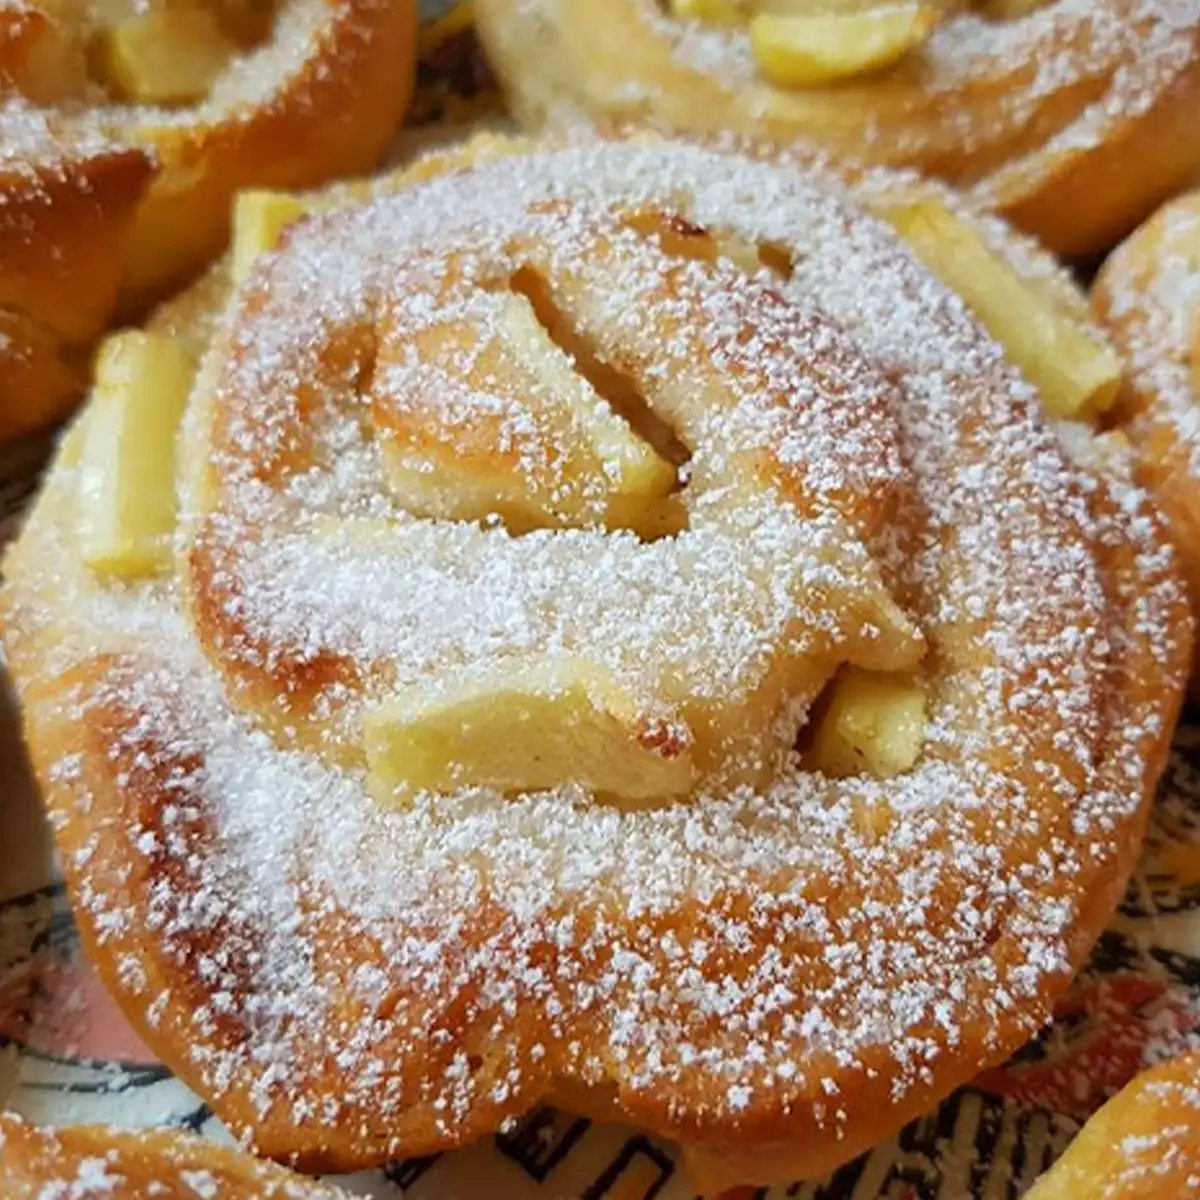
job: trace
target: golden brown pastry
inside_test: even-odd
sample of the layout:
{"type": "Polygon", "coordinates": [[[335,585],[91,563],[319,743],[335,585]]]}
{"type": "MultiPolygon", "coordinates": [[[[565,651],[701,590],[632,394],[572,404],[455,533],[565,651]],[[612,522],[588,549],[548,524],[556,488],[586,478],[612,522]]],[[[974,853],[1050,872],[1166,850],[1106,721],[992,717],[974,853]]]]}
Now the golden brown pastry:
{"type": "Polygon", "coordinates": [[[243,196],[231,262],[190,295],[102,348],[95,385],[4,568],[4,644],[86,945],[138,1034],[264,1154],[331,1172],[466,1143],[546,1099],[575,1112],[630,1121],[680,1142],[699,1189],[817,1176],[886,1136],[1035,1032],[1110,915],[1134,859],[1191,652],[1186,599],[1169,548],[1116,443],[1075,424],[1067,450],[1015,360],[1061,414],[1103,405],[1118,369],[1085,309],[1044,257],[930,189],[878,183],[865,201],[904,231],[914,250],[823,175],[655,139],[546,147],[493,140],[378,184],[369,203],[310,215],[295,196],[243,196]],[[1005,350],[921,259],[961,285],[1005,350]]]}
{"type": "Polygon", "coordinates": [[[217,1197],[221,1200],[345,1200],[345,1193],[211,1141],[171,1130],[130,1131],[98,1126],[74,1126],[57,1129],[36,1128],[12,1114],[0,1114],[0,1188],[6,1200],[194,1200],[198,1197],[217,1197]]]}
{"type": "Polygon", "coordinates": [[[84,389],[90,348],[113,318],[136,314],[219,252],[227,236],[230,200],[241,187],[311,187],[333,176],[370,168],[388,141],[411,94],[415,21],[413,0],[281,0],[271,4],[252,0],[15,0],[0,12],[0,435],[20,434],[58,419],[84,389]]]}
{"type": "Polygon", "coordinates": [[[1191,1053],[1142,1073],[1091,1118],[1063,1157],[1029,1192],[1026,1200],[1162,1200],[1200,1195],[1200,1054],[1191,1053]]]}
{"type": "Polygon", "coordinates": [[[1073,255],[1105,250],[1200,169],[1200,4],[1192,0],[626,0],[476,0],[480,34],[518,111],[530,124],[651,119],[686,132],[729,130],[784,148],[817,147],[840,159],[913,168],[955,183],[1061,253],[1073,255]]]}
{"type": "Polygon", "coordinates": [[[1200,606],[1200,193],[1190,193],[1166,205],[1112,254],[1097,277],[1092,293],[1093,305],[1128,363],[1127,377],[1111,420],[1119,424],[1135,449],[1140,476],[1155,494],[1168,521],[1188,577],[1194,607],[1200,606]]]}

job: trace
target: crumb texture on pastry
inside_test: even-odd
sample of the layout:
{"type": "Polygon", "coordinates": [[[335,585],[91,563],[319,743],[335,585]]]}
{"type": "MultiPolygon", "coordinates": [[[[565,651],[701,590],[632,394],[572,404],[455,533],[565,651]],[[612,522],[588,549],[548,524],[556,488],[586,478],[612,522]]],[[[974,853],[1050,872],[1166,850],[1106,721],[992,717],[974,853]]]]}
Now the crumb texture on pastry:
{"type": "MultiPolygon", "coordinates": [[[[173,563],[87,565],[77,530],[96,473],[124,471],[126,442],[95,437],[99,395],[67,437],[22,537],[5,559],[4,642],[85,940],[140,1036],[263,1153],[331,1171],[464,1144],[545,1098],[590,1115],[621,1116],[679,1141],[701,1188],[817,1176],[882,1138],[1037,1031],[1109,916],[1132,865],[1177,708],[1191,642],[1184,587],[1152,509],[1082,425],[1070,453],[998,343],[894,235],[824,175],[657,139],[511,148],[493,138],[474,155],[446,154],[356,206],[248,226],[264,250],[237,284],[218,274],[146,328],[203,351],[176,444],[137,486],[178,491],[173,563]],[[910,715],[879,772],[806,770],[805,733],[828,681],[850,669],[888,674],[910,715]],[[615,756],[572,761],[558,735],[575,720],[615,756]],[[665,794],[644,796],[620,766],[654,755],[665,794]],[[414,774],[412,731],[422,752],[444,735],[446,773],[414,774]],[[475,739],[507,737],[503,755],[474,755],[475,739]]],[[[850,739],[898,725],[859,709],[850,739]]],[[[1014,262],[1050,283],[1058,277],[1014,242],[1014,262]]]]}
{"type": "Polygon", "coordinates": [[[1195,0],[1057,0],[1011,5],[990,2],[835,6],[801,0],[782,8],[809,16],[778,15],[781,6],[756,1],[716,6],[641,0],[479,0],[475,7],[483,40],[521,117],[533,125],[604,119],[655,119],[681,131],[734,130],[782,147],[822,149],[841,159],[909,168],[950,180],[1062,253],[1074,255],[1104,250],[1193,177],[1200,166],[1200,129],[1193,118],[1200,98],[1200,4],[1195,0]],[[825,81],[809,72],[783,78],[771,68],[781,45],[808,61],[828,42],[853,63],[878,39],[881,22],[900,19],[903,38],[892,56],[859,63],[857,70],[825,81]],[[731,20],[712,21],[713,7],[731,10],[731,20]]]}

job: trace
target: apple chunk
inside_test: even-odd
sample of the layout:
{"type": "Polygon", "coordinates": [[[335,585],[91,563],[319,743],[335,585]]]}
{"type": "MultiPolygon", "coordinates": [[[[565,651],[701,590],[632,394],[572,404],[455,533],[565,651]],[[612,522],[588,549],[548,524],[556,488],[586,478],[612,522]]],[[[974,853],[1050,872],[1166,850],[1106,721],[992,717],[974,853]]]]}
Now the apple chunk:
{"type": "Polygon", "coordinates": [[[885,779],[911,769],[919,757],[923,743],[926,714],[924,693],[914,682],[894,676],[847,667],[834,682],[832,697],[819,725],[808,758],[808,766],[836,778],[866,773],[885,779]]]}
{"type": "Polygon", "coordinates": [[[477,785],[505,793],[531,792],[575,782],[621,808],[644,808],[690,792],[694,777],[690,734],[683,725],[646,714],[632,695],[600,667],[571,660],[553,660],[522,666],[499,666],[462,682],[414,685],[365,715],[363,737],[372,790],[381,803],[404,804],[419,792],[445,793],[477,785]]]}
{"type": "Polygon", "coordinates": [[[929,270],[956,292],[1029,381],[1039,389],[1047,412],[1056,419],[1085,418],[1104,412],[1114,402],[1123,376],[1120,357],[1034,283],[1026,279],[987,244],[980,230],[934,197],[883,205],[881,213],[929,270]]]}
{"type": "Polygon", "coordinates": [[[739,25],[745,23],[746,15],[739,0],[670,0],[670,10],[672,15],[682,19],[697,20],[708,24],[725,25],[739,25]]]}
{"type": "Polygon", "coordinates": [[[175,435],[188,397],[194,370],[192,358],[173,339],[131,330],[108,337],[97,355],[94,393],[84,423],[79,483],[80,542],[84,561],[94,572],[121,577],[151,575],[169,564],[175,519],[175,435]]]}
{"type": "Polygon", "coordinates": [[[766,12],[754,17],[750,25],[752,51],[762,72],[771,82],[786,87],[822,87],[891,66],[924,42],[943,15],[937,6],[921,3],[900,3],[858,12],[837,12],[795,15],[766,12]]]}
{"type": "Polygon", "coordinates": [[[141,104],[170,105],[191,103],[203,98],[236,49],[212,11],[198,5],[174,5],[152,9],[126,18],[99,34],[93,54],[97,75],[121,99],[141,104]]]}
{"type": "Polygon", "coordinates": [[[254,190],[239,193],[235,201],[233,212],[232,251],[232,278],[239,282],[247,276],[254,261],[260,256],[275,248],[285,229],[310,211],[300,198],[285,192],[254,190]]]}
{"type": "Polygon", "coordinates": [[[538,528],[596,527],[633,530],[648,539],[675,532],[687,519],[676,489],[677,471],[619,417],[539,323],[531,303],[523,295],[506,293],[488,297],[492,320],[450,319],[411,333],[397,324],[395,336],[383,340],[376,372],[381,392],[374,407],[389,487],[400,505],[414,514],[445,520],[484,521],[499,517],[514,534],[538,528]],[[469,385],[446,376],[440,364],[468,360],[474,365],[469,385]],[[391,372],[390,367],[415,356],[421,360],[421,371],[391,372]],[[477,402],[486,391],[488,403],[477,402]]]}

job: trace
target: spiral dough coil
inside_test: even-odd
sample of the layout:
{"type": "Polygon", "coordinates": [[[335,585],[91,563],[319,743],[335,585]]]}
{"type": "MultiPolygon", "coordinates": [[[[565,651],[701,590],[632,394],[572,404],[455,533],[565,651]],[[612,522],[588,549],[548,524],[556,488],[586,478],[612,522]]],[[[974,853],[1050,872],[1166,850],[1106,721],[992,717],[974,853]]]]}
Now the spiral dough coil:
{"type": "Polygon", "coordinates": [[[88,945],[142,1037],[262,1151],[319,1170],[345,1169],[467,1142],[545,1099],[588,1114],[629,1119],[680,1142],[701,1188],[818,1175],[894,1130],[1037,1030],[1110,913],[1129,869],[1179,700],[1191,633],[1174,559],[1148,506],[1101,440],[1078,427],[1069,454],[1026,383],[957,298],[830,178],[693,146],[643,139],[451,154],[420,170],[425,182],[381,180],[368,203],[303,217],[225,294],[219,278],[151,323],[150,335],[207,345],[181,419],[174,553],[133,579],[128,556],[87,558],[106,477],[91,451],[113,397],[99,389],[67,440],[26,530],[6,560],[5,643],[88,945]],[[915,759],[889,775],[811,770],[807,742],[830,678],[888,678],[924,704],[915,759]]]}

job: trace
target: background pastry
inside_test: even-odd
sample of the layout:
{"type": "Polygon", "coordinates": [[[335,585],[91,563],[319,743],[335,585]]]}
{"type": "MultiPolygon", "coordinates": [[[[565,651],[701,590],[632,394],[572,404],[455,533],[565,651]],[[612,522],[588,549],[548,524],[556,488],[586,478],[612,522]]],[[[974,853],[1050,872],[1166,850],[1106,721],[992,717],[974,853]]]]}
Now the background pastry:
{"type": "Polygon", "coordinates": [[[1101,1197],[1105,1200],[1158,1200],[1163,1197],[1195,1195],[1200,1189],[1200,1054],[1190,1053],[1142,1073],[1089,1120],[1065,1155],[1028,1194],[1028,1200],[1074,1200],[1078,1197],[1101,1197]]]}
{"type": "Polygon", "coordinates": [[[1186,570],[1194,604],[1200,603],[1200,424],[1196,423],[1200,396],[1200,193],[1191,193],[1167,204],[1112,254],[1097,277],[1092,294],[1094,306],[1128,364],[1126,379],[1111,421],[1118,423],[1135,448],[1140,476],[1152,488],[1166,516],[1186,570]]]}
{"type": "MultiPolygon", "coordinates": [[[[66,439],[25,532],[5,561],[5,645],[88,948],[139,1034],[264,1153],[337,1170],[470,1141],[544,1098],[586,1115],[622,1117],[681,1142],[700,1187],[816,1175],[880,1139],[1035,1032],[1109,915],[1132,863],[1190,656],[1189,620],[1170,552],[1113,445],[1078,426],[1075,463],[1000,346],[919,258],[926,225],[956,235],[1005,295],[1041,301],[1082,352],[1054,400],[1063,416],[1103,404],[1116,385],[1106,348],[1045,260],[926,189],[876,183],[867,201],[911,237],[916,254],[824,177],[687,145],[645,140],[542,149],[493,141],[422,166],[420,187],[382,180],[373,203],[310,216],[295,196],[244,197],[232,263],[138,332],[105,343],[93,397],[66,439]]],[[[1035,372],[1040,364],[1017,307],[969,301],[1035,372]]]]}
{"type": "MultiPolygon", "coordinates": [[[[100,1126],[71,1126],[53,1130],[32,1126],[9,1114],[0,1115],[0,1182],[7,1200],[45,1200],[50,1196],[102,1196],[107,1200],[139,1200],[150,1195],[162,1200],[191,1200],[207,1192],[224,1200],[345,1200],[347,1193],[260,1161],[229,1147],[173,1130],[136,1131],[100,1126]]],[[[1101,1197],[1105,1200],[1151,1200],[1192,1194],[1200,1182],[1200,1055],[1189,1054],[1142,1073],[1090,1120],[1065,1155],[1027,1192],[1028,1200],[1077,1200],[1081,1197],[1101,1197]]]]}
{"type": "Polygon", "coordinates": [[[0,1185],[6,1200],[47,1200],[52,1197],[92,1200],[190,1200],[205,1196],[227,1200],[346,1200],[346,1194],[271,1164],[260,1162],[238,1150],[176,1131],[158,1130],[139,1132],[100,1126],[76,1126],[52,1130],[33,1126],[7,1114],[0,1114],[0,1185]]]}
{"type": "Polygon", "coordinates": [[[521,116],[533,125],[583,119],[657,120],[682,131],[731,130],[789,148],[810,144],[840,158],[916,169],[954,182],[1061,253],[1075,255],[1106,249],[1195,173],[1200,164],[1200,129],[1193,118],[1200,95],[1200,6],[1193,0],[908,0],[896,4],[865,0],[588,0],[479,0],[475,5],[481,36],[521,116]]]}
{"type": "Polygon", "coordinates": [[[306,186],[373,166],[395,128],[411,93],[416,16],[412,0],[281,0],[277,3],[158,0],[148,4],[77,0],[21,1],[0,12],[0,321],[5,336],[0,355],[0,437],[39,427],[61,415],[83,390],[90,346],[114,316],[127,318],[200,269],[225,243],[232,195],[244,186],[306,186]]]}

